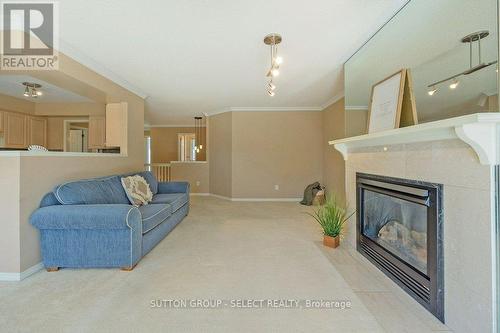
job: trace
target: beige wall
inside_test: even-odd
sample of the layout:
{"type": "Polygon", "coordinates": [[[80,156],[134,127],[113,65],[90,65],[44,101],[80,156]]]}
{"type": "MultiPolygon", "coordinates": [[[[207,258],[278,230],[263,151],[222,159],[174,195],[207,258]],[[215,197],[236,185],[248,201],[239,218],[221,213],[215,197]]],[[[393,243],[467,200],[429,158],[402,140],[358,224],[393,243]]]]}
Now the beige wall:
{"type": "Polygon", "coordinates": [[[8,95],[0,94],[0,109],[3,110],[20,112],[28,114],[35,114],[35,103],[24,100],[20,98],[16,98],[8,95]]]}
{"type": "Polygon", "coordinates": [[[328,141],[347,137],[346,136],[346,114],[344,106],[344,98],[327,107],[323,112],[324,144],[323,148],[324,174],[323,180],[326,187],[328,195],[334,195],[341,199],[345,199],[345,163],[341,154],[336,150],[332,146],[328,145],[328,141]]]}
{"type": "Polygon", "coordinates": [[[19,173],[20,157],[2,157],[0,160],[0,186],[3,190],[0,193],[0,206],[1,210],[0,225],[1,229],[0,236],[0,272],[19,272],[20,262],[20,231],[19,224],[20,202],[19,198],[20,188],[19,173]]]}
{"type": "MultiPolygon", "coordinates": [[[[178,133],[195,133],[195,127],[153,127],[150,129],[151,143],[151,151],[152,163],[166,163],[178,160],[178,133]]],[[[208,148],[206,144],[205,127],[202,130],[202,140],[204,144],[204,147],[197,156],[198,161],[206,161],[206,152],[208,148]]]]}
{"type": "Polygon", "coordinates": [[[351,137],[366,134],[367,132],[367,126],[368,110],[347,110],[345,118],[346,118],[346,137],[351,137]]]}
{"type": "Polygon", "coordinates": [[[128,110],[127,156],[115,156],[111,157],[97,156],[72,157],[24,156],[19,158],[18,168],[12,161],[10,157],[0,156],[0,171],[2,182],[8,182],[9,194],[0,194],[1,199],[5,196],[7,200],[0,200],[0,208],[3,216],[10,217],[6,220],[2,218],[2,238],[20,239],[17,249],[15,244],[9,245],[7,251],[0,251],[0,272],[19,273],[40,262],[38,231],[30,225],[28,220],[29,216],[38,205],[43,195],[59,183],[66,181],[132,171],[142,170],[144,159],[144,100],[138,96],[61,54],[59,71],[52,71],[30,72],[31,76],[37,77],[45,81],[65,88],[81,95],[93,98],[99,103],[128,102],[128,110]],[[13,230],[7,235],[3,234],[4,230],[13,230]],[[16,194],[16,182],[19,190],[16,194]],[[3,175],[11,175],[8,179],[3,175]]]}
{"type": "Polygon", "coordinates": [[[36,115],[45,116],[82,116],[99,115],[104,116],[106,107],[104,103],[36,103],[35,113],[36,115]]]}
{"type": "Polygon", "coordinates": [[[209,193],[209,162],[189,162],[185,163],[172,163],[171,168],[171,181],[186,181],[190,183],[190,187],[191,193],[209,193]]]}
{"type": "Polygon", "coordinates": [[[304,112],[232,112],[232,198],[299,198],[303,196],[304,187],[315,181],[321,181],[323,174],[323,165],[322,158],[324,146],[322,124],[322,112],[302,111],[304,112]],[[274,185],[279,185],[279,190],[275,190],[274,185]]]}
{"type": "Polygon", "coordinates": [[[209,135],[208,135],[210,147],[209,158],[210,167],[209,174],[210,193],[227,197],[232,197],[232,155],[233,151],[232,144],[232,112],[228,112],[212,116],[209,119],[209,135]]]}

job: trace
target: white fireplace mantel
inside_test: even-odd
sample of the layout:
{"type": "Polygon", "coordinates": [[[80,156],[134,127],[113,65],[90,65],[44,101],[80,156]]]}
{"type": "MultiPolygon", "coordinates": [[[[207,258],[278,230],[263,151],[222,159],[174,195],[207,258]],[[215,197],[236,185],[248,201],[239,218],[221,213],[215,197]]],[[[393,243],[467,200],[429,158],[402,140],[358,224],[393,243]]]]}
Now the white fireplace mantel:
{"type": "Polygon", "coordinates": [[[476,153],[481,164],[486,165],[493,165],[500,164],[500,113],[477,113],[469,115],[421,124],[413,126],[342,139],[329,141],[329,144],[334,146],[343,156],[346,161],[349,155],[353,150],[367,147],[383,147],[391,145],[415,143],[441,140],[460,139],[469,145],[476,153]]]}

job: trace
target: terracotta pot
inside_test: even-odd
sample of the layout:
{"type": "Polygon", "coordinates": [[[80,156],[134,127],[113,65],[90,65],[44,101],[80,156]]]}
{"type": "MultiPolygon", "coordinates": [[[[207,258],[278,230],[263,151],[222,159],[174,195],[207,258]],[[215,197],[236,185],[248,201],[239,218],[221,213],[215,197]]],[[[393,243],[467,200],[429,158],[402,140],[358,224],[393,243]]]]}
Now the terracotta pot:
{"type": "Polygon", "coordinates": [[[325,246],[333,248],[337,248],[338,247],[340,242],[340,238],[339,236],[333,237],[325,235],[324,234],[323,245],[325,246]]]}

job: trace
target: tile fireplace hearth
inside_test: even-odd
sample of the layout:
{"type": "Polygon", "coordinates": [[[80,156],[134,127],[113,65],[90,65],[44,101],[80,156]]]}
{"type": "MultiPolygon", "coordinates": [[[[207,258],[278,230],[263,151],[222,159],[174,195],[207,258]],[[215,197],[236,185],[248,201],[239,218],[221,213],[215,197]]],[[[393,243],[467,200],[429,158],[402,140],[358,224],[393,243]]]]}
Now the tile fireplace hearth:
{"type": "Polygon", "coordinates": [[[410,295],[444,323],[444,272],[442,234],[442,185],[425,182],[360,173],[356,174],[357,199],[357,216],[356,241],[358,251],[362,254],[410,295]]]}

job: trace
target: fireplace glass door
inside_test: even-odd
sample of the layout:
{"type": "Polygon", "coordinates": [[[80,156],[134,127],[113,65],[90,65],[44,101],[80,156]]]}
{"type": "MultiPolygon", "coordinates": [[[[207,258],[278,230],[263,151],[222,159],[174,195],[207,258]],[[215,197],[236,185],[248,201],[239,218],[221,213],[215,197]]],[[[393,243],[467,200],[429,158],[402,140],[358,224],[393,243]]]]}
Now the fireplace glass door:
{"type": "Polygon", "coordinates": [[[363,235],[367,237],[400,259],[427,275],[427,206],[369,190],[365,190],[364,194],[363,221],[362,231],[363,235]]]}

